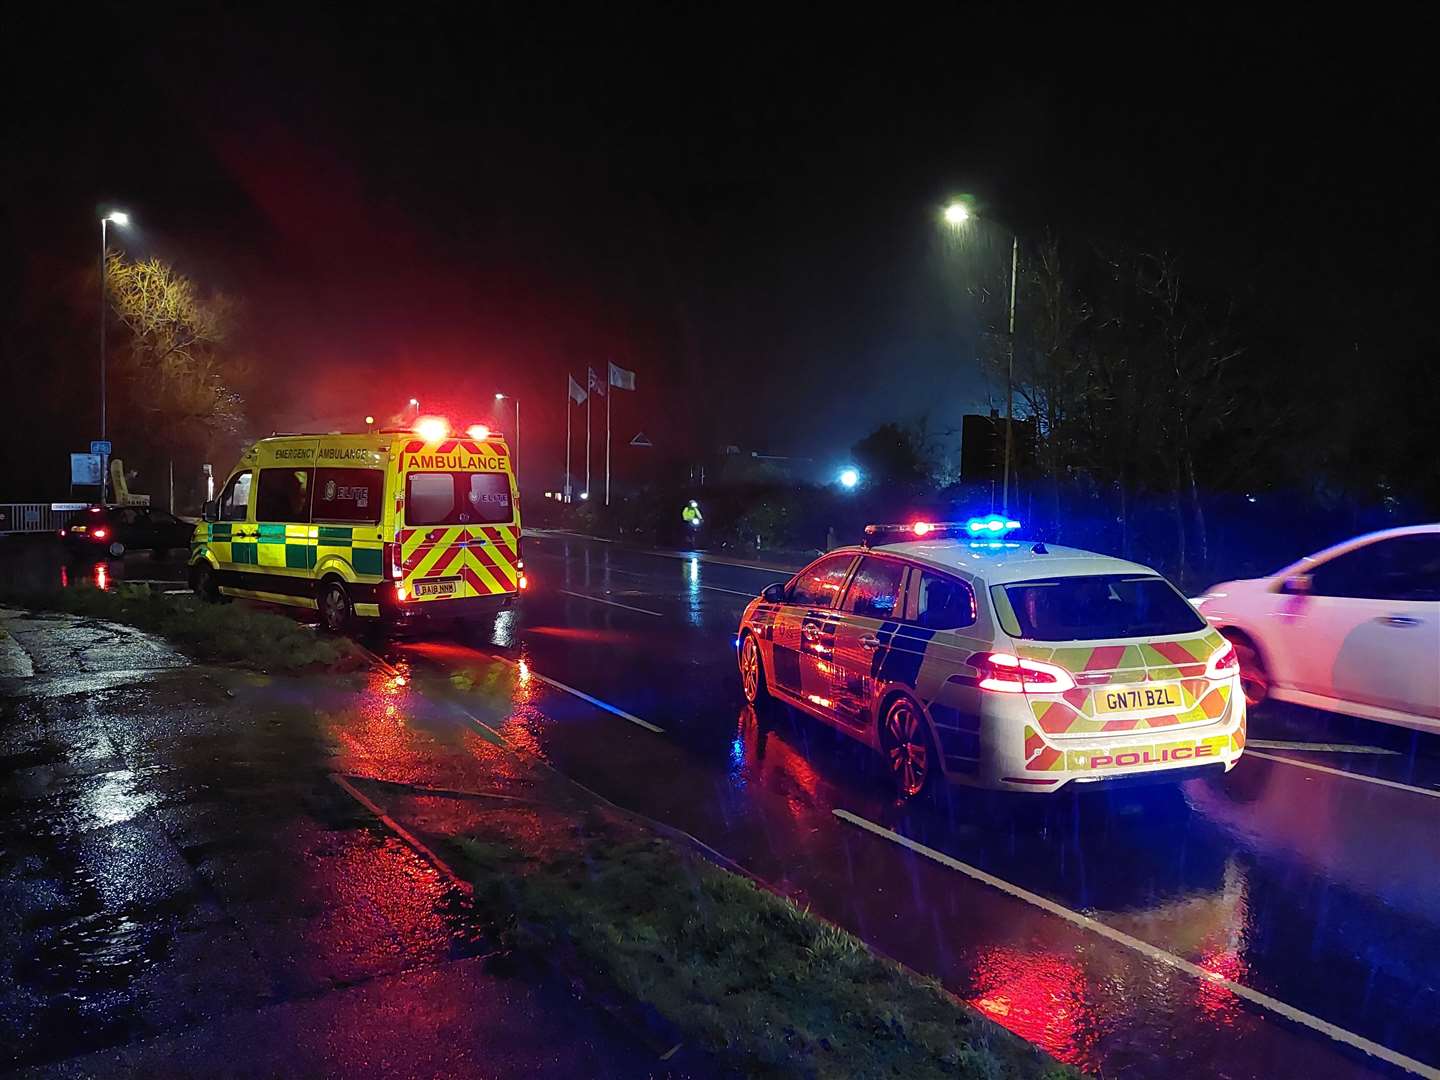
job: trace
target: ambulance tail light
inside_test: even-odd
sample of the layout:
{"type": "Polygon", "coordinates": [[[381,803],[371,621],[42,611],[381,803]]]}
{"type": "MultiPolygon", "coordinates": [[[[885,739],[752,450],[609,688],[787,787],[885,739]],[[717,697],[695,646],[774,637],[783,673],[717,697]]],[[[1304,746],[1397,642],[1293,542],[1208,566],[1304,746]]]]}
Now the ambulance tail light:
{"type": "Polygon", "coordinates": [[[383,562],[388,568],[389,576],[393,579],[399,579],[403,577],[403,568],[400,558],[400,545],[396,543],[384,543],[383,548],[383,562]]]}
{"type": "Polygon", "coordinates": [[[1206,672],[1207,678],[1218,681],[1226,679],[1238,673],[1240,669],[1238,654],[1233,644],[1227,641],[1224,645],[1214,651],[1207,662],[1206,672]]]}
{"type": "Polygon", "coordinates": [[[1020,658],[1008,653],[979,653],[971,657],[968,664],[979,672],[979,687],[984,690],[1002,693],[1015,693],[1030,692],[1050,694],[1061,693],[1075,688],[1076,684],[1070,673],[1058,666],[1020,658]]]}
{"type": "Polygon", "coordinates": [[[103,540],[107,538],[109,534],[109,530],[103,527],[98,527],[92,531],[91,536],[97,540],[103,540]]]}
{"type": "Polygon", "coordinates": [[[520,591],[524,591],[528,589],[529,582],[528,581],[528,577],[523,573],[518,576],[518,587],[520,591]]]}

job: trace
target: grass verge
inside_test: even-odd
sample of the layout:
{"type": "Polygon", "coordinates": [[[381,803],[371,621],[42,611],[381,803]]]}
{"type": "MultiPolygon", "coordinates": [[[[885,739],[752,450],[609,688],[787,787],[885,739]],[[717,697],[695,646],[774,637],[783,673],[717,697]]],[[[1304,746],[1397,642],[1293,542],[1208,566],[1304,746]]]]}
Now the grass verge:
{"type": "Polygon", "coordinates": [[[936,983],[874,953],[863,942],[785,899],[605,810],[592,809],[563,844],[535,844],[533,832],[452,838],[445,846],[474,880],[479,897],[509,920],[509,932],[518,950],[572,957],[630,1002],[655,1011],[688,1043],[704,1047],[726,1064],[752,1076],[957,1078],[1055,1078],[1080,1076],[955,999],[936,983]]]}
{"type": "Polygon", "coordinates": [[[207,604],[192,596],[163,596],[141,586],[120,585],[110,591],[87,587],[0,591],[0,604],[34,610],[57,612],[129,625],[165,638],[186,655],[208,662],[237,663],[273,672],[362,666],[365,656],[353,642],[343,637],[325,636],[285,615],[255,610],[235,604],[207,604]]]}

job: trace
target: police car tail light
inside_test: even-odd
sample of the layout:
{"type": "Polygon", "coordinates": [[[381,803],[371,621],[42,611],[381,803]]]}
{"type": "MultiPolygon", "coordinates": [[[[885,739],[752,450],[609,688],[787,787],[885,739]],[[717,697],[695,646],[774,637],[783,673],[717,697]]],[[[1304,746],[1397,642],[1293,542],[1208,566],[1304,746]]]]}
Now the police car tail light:
{"type": "Polygon", "coordinates": [[[1005,653],[980,653],[971,658],[970,665],[980,672],[979,685],[981,689],[1003,693],[1061,693],[1075,688],[1076,684],[1069,672],[1058,666],[1021,658],[1005,653]]]}
{"type": "Polygon", "coordinates": [[[1227,642],[1212,653],[1207,663],[1206,674],[1209,679],[1216,680],[1223,680],[1239,672],[1240,666],[1237,651],[1232,643],[1227,642]]]}
{"type": "Polygon", "coordinates": [[[108,530],[102,527],[94,529],[91,534],[94,539],[101,540],[105,539],[108,535],[108,530]]]}

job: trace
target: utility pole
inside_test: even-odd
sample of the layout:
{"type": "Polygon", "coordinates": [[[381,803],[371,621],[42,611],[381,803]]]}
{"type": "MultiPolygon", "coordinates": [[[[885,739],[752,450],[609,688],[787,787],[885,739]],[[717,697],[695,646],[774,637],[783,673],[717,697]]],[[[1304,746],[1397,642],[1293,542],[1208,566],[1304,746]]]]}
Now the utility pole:
{"type": "Polygon", "coordinates": [[[1007,394],[1003,493],[1002,498],[1002,513],[1008,516],[1008,505],[1012,464],[1012,451],[1013,439],[1012,428],[1013,406],[1013,367],[1015,348],[1015,323],[1016,283],[1018,264],[1018,234],[1012,234],[1012,260],[1010,281],[1008,321],[1007,394]]]}

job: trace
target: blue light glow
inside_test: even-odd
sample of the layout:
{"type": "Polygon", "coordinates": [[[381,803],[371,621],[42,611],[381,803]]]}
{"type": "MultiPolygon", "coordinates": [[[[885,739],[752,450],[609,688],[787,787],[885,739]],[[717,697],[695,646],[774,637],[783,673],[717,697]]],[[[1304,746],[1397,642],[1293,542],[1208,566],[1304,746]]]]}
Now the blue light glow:
{"type": "Polygon", "coordinates": [[[969,519],[966,523],[966,529],[973,536],[981,536],[994,537],[1003,536],[1021,527],[1018,521],[999,515],[990,515],[969,519]]]}

